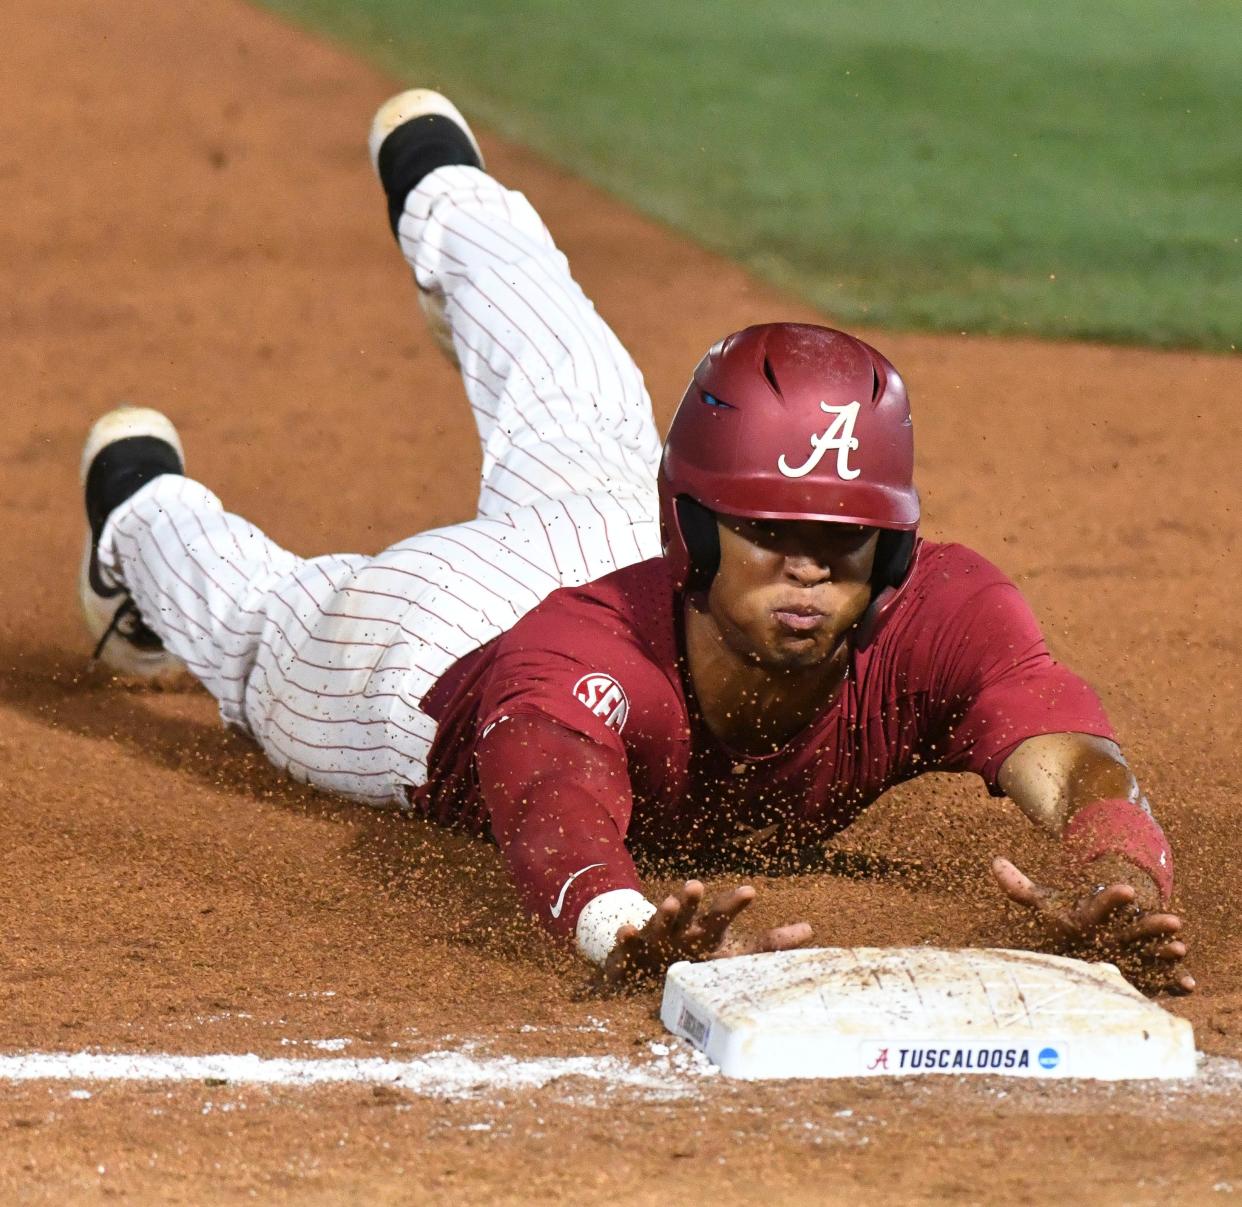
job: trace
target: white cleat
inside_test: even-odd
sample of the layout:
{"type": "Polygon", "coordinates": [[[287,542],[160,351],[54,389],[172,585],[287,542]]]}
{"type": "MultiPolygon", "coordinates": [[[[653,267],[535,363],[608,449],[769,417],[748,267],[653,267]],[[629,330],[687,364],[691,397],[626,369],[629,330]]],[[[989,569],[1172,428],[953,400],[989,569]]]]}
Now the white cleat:
{"type": "Polygon", "coordinates": [[[474,135],[465,119],[455,105],[440,93],[429,89],[410,89],[395,95],[381,105],[373,119],[368,139],[368,146],[371,162],[377,176],[381,175],[379,161],[381,148],[388,135],[408,121],[434,116],[444,118],[458,127],[473,153],[474,161],[470,166],[485,168],[483,155],[474,135]]]}
{"type": "Polygon", "coordinates": [[[110,512],[144,485],[164,473],[184,473],[184,455],[180,439],[172,423],[159,411],[125,405],[104,415],[91,428],[82,453],[80,471],[88,523],[85,545],[79,572],[79,597],[86,625],[95,644],[94,660],[118,674],[153,682],[167,682],[185,675],[184,663],[166,651],[158,636],[147,626],[127,591],[102,575],[97,560],[97,543],[110,512]]]}
{"type": "MultiPolygon", "coordinates": [[[[368,142],[371,163],[384,188],[388,203],[389,223],[396,236],[408,193],[429,173],[441,167],[457,165],[484,169],[484,159],[476,138],[459,110],[444,96],[430,89],[411,89],[392,97],[379,108],[372,122],[368,142]]],[[[459,364],[446,315],[443,295],[420,287],[418,296],[431,333],[442,352],[455,365],[459,364]]]]}

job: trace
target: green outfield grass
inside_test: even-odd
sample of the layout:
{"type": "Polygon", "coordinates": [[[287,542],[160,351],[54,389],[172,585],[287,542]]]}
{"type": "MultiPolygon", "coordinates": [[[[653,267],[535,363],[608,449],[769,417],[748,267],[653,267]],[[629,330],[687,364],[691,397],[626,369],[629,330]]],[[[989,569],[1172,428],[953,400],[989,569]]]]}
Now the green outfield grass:
{"type": "Polygon", "coordinates": [[[602,185],[640,209],[801,294],[843,321],[907,328],[1008,332],[1228,349],[1242,342],[1242,10],[1236,0],[1101,0],[1090,6],[1068,0],[999,0],[845,3],[840,0],[634,0],[609,6],[584,0],[265,0],[268,7],[343,40],[402,78],[448,90],[469,114],[602,185]]]}

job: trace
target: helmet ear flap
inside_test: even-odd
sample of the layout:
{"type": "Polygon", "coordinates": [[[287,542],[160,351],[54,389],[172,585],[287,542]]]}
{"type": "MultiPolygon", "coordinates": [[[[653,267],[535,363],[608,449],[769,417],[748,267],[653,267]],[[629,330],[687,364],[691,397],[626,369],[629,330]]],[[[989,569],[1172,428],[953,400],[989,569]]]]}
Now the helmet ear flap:
{"type": "Polygon", "coordinates": [[[855,630],[854,639],[855,649],[863,650],[871,643],[887,614],[900,596],[900,589],[911,572],[918,551],[918,537],[915,531],[883,530],[879,535],[873,567],[871,603],[855,630]]]}
{"type": "Polygon", "coordinates": [[[909,569],[917,538],[915,531],[880,530],[873,565],[872,584],[873,598],[886,588],[895,588],[901,584],[909,569]]]}
{"type": "Polygon", "coordinates": [[[681,495],[675,501],[678,526],[689,556],[690,570],[686,586],[686,590],[704,590],[710,585],[719,568],[720,558],[719,535],[715,513],[689,496],[681,495]]]}

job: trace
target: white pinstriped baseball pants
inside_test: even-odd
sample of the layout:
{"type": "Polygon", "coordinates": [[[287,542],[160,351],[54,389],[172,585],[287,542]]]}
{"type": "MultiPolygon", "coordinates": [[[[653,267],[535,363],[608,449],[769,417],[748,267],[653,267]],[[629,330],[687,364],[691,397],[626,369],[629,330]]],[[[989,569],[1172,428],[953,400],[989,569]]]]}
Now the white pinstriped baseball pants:
{"type": "Polygon", "coordinates": [[[128,589],[146,622],[217,698],[224,721],[251,732],[272,762],[302,782],[373,804],[405,804],[407,787],[423,784],[435,725],[419,703],[449,665],[506,629],[557,587],[582,583],[660,552],[655,481],[660,445],[641,373],[569,274],[568,264],[528,201],[476,169],[452,166],[434,171],[408,197],[399,228],[400,245],[422,289],[441,292],[483,451],[482,486],[475,520],[418,534],[375,556],[340,555],[303,559],[278,547],[251,524],[229,513],[206,487],[186,477],[158,477],[113,512],[100,538],[102,571],[128,589]]]}

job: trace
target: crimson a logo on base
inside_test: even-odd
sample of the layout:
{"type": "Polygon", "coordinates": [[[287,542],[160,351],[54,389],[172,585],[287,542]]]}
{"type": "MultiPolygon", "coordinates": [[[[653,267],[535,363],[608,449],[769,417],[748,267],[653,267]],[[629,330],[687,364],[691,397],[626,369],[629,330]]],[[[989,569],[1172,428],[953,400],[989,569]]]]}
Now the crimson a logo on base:
{"type": "Polygon", "coordinates": [[[573,695],[596,716],[601,718],[607,727],[620,733],[628,716],[629,702],[625,692],[617,680],[607,674],[596,672],[582,676],[573,687],[573,695]]]}

